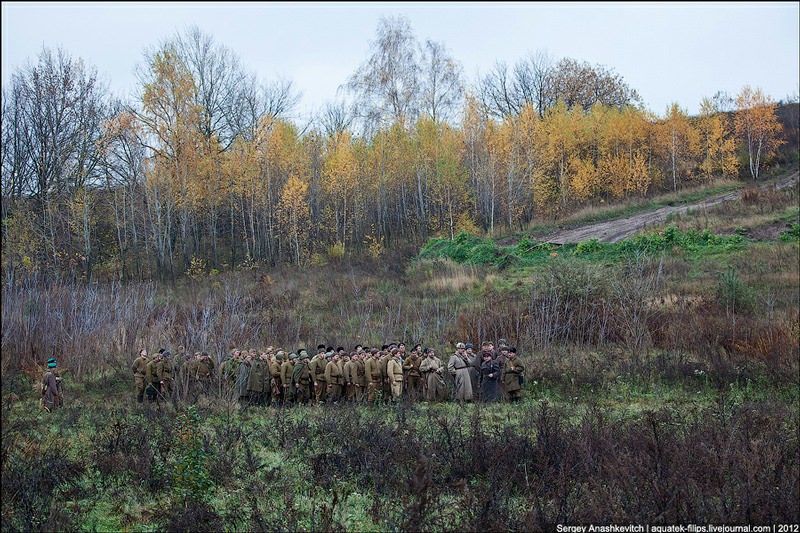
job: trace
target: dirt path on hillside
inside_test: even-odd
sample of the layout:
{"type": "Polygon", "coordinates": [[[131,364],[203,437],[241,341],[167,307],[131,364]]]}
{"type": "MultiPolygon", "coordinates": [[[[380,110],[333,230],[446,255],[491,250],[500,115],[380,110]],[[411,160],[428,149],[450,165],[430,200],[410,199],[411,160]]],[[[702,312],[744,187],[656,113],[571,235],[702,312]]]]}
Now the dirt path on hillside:
{"type": "MultiPolygon", "coordinates": [[[[669,206],[621,218],[582,225],[577,227],[559,230],[543,237],[540,241],[555,244],[577,243],[595,239],[601,242],[616,243],[648,227],[665,221],[668,216],[674,213],[682,214],[690,210],[706,209],[723,202],[736,200],[740,198],[741,190],[721,195],[696,203],[677,206],[669,206]]],[[[762,189],[773,189],[777,190],[793,186],[797,186],[799,173],[795,171],[782,177],[777,180],[761,186],[762,189]]]]}

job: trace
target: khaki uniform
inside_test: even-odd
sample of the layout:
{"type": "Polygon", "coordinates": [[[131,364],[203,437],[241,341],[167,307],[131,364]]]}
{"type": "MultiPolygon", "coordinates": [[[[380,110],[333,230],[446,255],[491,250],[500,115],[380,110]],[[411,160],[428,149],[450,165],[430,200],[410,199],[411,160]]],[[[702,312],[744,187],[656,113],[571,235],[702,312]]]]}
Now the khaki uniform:
{"type": "Polygon", "coordinates": [[[368,380],[367,389],[367,401],[371,403],[376,401],[377,394],[381,389],[382,376],[380,366],[380,361],[371,355],[365,362],[365,376],[368,380]]]}
{"type": "Polygon", "coordinates": [[[59,386],[59,378],[56,371],[52,368],[48,368],[43,375],[42,384],[43,389],[42,396],[43,404],[47,411],[51,412],[62,404],[60,400],[61,392],[59,386]]]}
{"type": "Polygon", "coordinates": [[[343,377],[345,385],[345,396],[348,402],[351,402],[355,400],[356,387],[355,383],[357,364],[353,359],[345,363],[343,367],[343,377]]]}
{"type": "Polygon", "coordinates": [[[248,385],[252,369],[253,362],[248,355],[237,367],[237,374],[232,388],[233,394],[233,398],[238,399],[239,402],[245,405],[249,404],[250,396],[248,389],[248,385]]]}
{"type": "Polygon", "coordinates": [[[147,391],[148,400],[151,402],[157,401],[161,395],[161,387],[160,380],[158,376],[158,371],[159,361],[155,359],[147,362],[145,374],[147,383],[146,393],[147,391]]]}
{"type": "Polygon", "coordinates": [[[269,366],[270,370],[270,384],[272,393],[271,404],[283,404],[283,390],[281,378],[281,366],[283,362],[282,357],[280,360],[274,359],[271,361],[269,366]]]}
{"type": "Polygon", "coordinates": [[[188,371],[190,383],[190,389],[192,397],[192,401],[197,401],[200,395],[206,395],[210,392],[213,375],[213,364],[210,358],[202,358],[193,360],[189,364],[188,371]]]}
{"type": "Polygon", "coordinates": [[[445,399],[447,394],[447,388],[441,374],[443,367],[443,363],[435,354],[433,357],[425,356],[420,365],[420,371],[423,375],[425,379],[425,399],[428,401],[441,401],[445,399]]]}
{"type": "Polygon", "coordinates": [[[403,363],[403,368],[406,380],[405,386],[406,388],[406,394],[410,400],[415,401],[422,397],[423,387],[422,375],[419,369],[421,361],[421,358],[415,353],[411,353],[403,363]]]}
{"type": "Polygon", "coordinates": [[[302,361],[294,366],[292,377],[292,381],[295,385],[295,400],[297,403],[306,404],[311,400],[312,382],[311,373],[308,363],[303,363],[302,361]]]}
{"type": "Polygon", "coordinates": [[[284,361],[281,365],[280,373],[283,393],[283,401],[288,404],[294,402],[295,396],[295,390],[292,381],[292,377],[295,365],[293,360],[289,359],[284,361]]]}
{"type": "Polygon", "coordinates": [[[384,354],[379,360],[381,370],[382,380],[381,390],[382,392],[382,401],[388,401],[391,397],[391,385],[388,380],[387,375],[387,366],[388,362],[391,358],[388,354],[384,354]]]}
{"type": "Polygon", "coordinates": [[[252,360],[247,383],[247,390],[250,402],[259,405],[263,405],[265,401],[268,391],[269,362],[260,358],[252,360]]]}
{"type": "Polygon", "coordinates": [[[354,401],[359,402],[363,401],[368,382],[366,374],[365,361],[360,357],[355,363],[355,374],[352,376],[354,385],[354,401]]]}
{"type": "Polygon", "coordinates": [[[172,399],[174,375],[175,373],[173,363],[169,357],[165,357],[158,363],[156,373],[157,371],[157,377],[161,386],[160,389],[165,399],[172,399]]]}
{"type": "Polygon", "coordinates": [[[310,361],[309,366],[312,376],[313,383],[315,383],[314,388],[315,399],[317,403],[323,402],[326,400],[327,392],[327,385],[325,379],[325,368],[327,364],[326,358],[321,354],[317,354],[310,361]]]}
{"type": "Polygon", "coordinates": [[[136,399],[138,403],[142,403],[143,401],[145,390],[147,386],[146,379],[146,367],[150,360],[147,356],[139,355],[134,361],[131,368],[134,374],[134,379],[136,391],[136,399]]]}
{"type": "Polygon", "coordinates": [[[398,401],[402,395],[403,379],[403,372],[399,357],[392,357],[387,363],[387,380],[389,381],[391,389],[391,396],[393,401],[398,401]]]}
{"type": "Polygon", "coordinates": [[[503,380],[505,384],[505,391],[508,396],[510,401],[515,402],[522,398],[522,376],[525,369],[523,363],[515,356],[509,358],[507,358],[503,375],[503,380]]]}
{"type": "Polygon", "coordinates": [[[338,361],[334,361],[332,357],[327,363],[325,367],[325,381],[327,384],[327,401],[332,402],[336,402],[341,399],[344,381],[342,369],[338,361]]]}

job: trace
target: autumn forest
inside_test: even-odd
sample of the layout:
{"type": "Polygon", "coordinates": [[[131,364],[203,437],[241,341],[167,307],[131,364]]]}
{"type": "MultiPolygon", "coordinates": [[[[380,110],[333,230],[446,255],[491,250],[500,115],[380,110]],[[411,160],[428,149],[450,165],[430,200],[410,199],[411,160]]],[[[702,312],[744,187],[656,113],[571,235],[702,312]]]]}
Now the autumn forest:
{"type": "Polygon", "coordinates": [[[3,283],[25,280],[172,280],[195,271],[221,271],[244,265],[307,265],[331,254],[379,252],[398,244],[422,245],[431,237],[523,230],[535,221],[553,219],[585,206],[680,189],[722,176],[758,180],[761,172],[779,158],[781,145],[797,143],[797,120],[781,120],[781,104],[749,85],[732,97],[722,91],[703,100],[699,116],[690,116],[675,103],[661,117],[644,108],[635,89],[607,67],[535,52],[510,66],[498,62],[492,71],[470,83],[443,43],[418,41],[405,18],[381,20],[371,54],[343,86],[349,100],[330,104],[311,121],[302,125],[290,117],[299,98],[290,82],[260,83],[230,50],[196,27],[177,34],[147,51],[138,67],[136,97],[126,102],[108,93],[90,64],[64,50],[43,49],[37,60],[13,73],[11,85],[2,89],[2,179],[3,283]]]}

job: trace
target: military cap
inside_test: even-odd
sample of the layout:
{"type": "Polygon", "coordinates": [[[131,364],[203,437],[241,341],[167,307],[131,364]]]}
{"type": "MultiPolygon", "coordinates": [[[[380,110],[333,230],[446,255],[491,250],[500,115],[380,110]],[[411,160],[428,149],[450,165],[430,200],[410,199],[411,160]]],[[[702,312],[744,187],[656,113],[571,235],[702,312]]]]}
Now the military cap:
{"type": "Polygon", "coordinates": [[[459,349],[466,348],[466,345],[464,343],[460,342],[459,341],[456,345],[456,348],[459,349]]]}
{"type": "Polygon", "coordinates": [[[57,365],[55,358],[52,358],[52,357],[47,360],[47,364],[48,368],[55,368],[57,365]]]}
{"type": "Polygon", "coordinates": [[[474,348],[474,347],[473,343],[466,343],[465,348],[474,348]]]}
{"type": "Polygon", "coordinates": [[[304,357],[308,357],[308,353],[307,352],[305,349],[302,349],[298,351],[300,358],[304,357]]]}
{"type": "Polygon", "coordinates": [[[298,357],[296,353],[291,353],[289,357],[291,359],[297,359],[297,357],[298,357]]]}
{"type": "Polygon", "coordinates": [[[278,353],[276,356],[277,361],[278,360],[280,360],[284,359],[284,357],[282,353],[278,353]]]}

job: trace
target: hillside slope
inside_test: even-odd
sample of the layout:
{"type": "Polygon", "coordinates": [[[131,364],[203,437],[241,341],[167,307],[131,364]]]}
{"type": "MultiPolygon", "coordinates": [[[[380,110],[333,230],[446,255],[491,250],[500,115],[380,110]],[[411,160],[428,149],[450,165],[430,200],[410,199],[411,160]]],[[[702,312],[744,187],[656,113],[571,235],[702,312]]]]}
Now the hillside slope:
{"type": "MultiPolygon", "coordinates": [[[[575,227],[560,229],[543,237],[540,241],[555,244],[563,244],[584,242],[595,239],[601,242],[616,243],[650,226],[663,222],[673,213],[681,214],[691,210],[706,209],[723,202],[731,201],[739,199],[742,191],[734,191],[696,203],[677,206],[669,206],[620,218],[585,224],[575,227]]],[[[799,171],[793,171],[776,180],[760,187],[764,189],[771,188],[777,190],[798,185],[799,171]]]]}

